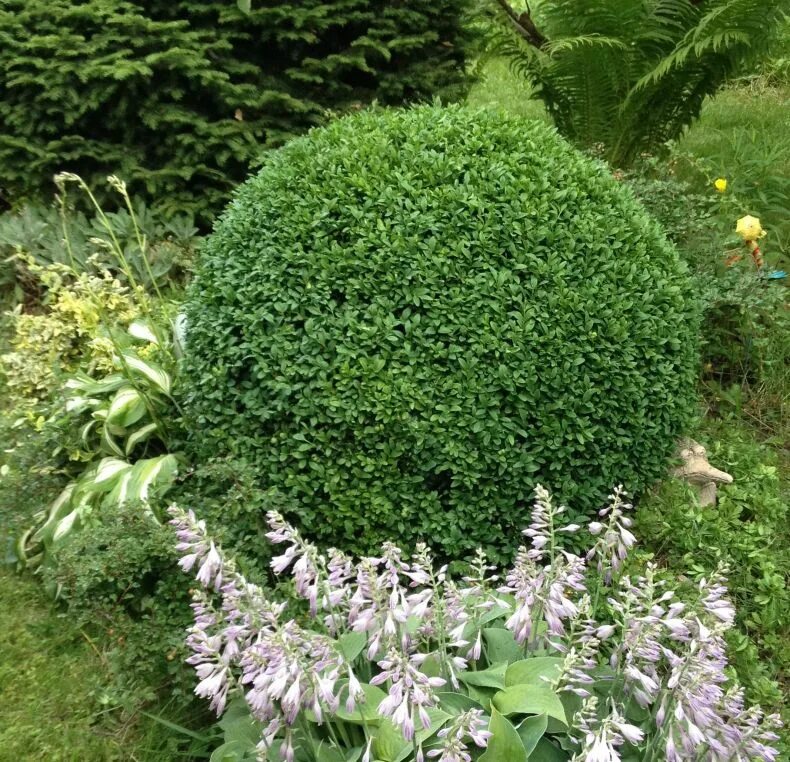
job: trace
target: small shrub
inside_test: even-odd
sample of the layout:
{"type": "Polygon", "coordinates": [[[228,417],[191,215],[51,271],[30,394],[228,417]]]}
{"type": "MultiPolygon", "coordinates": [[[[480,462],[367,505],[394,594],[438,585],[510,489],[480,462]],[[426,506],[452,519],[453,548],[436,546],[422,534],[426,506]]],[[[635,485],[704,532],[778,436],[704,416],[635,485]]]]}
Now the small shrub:
{"type": "Polygon", "coordinates": [[[107,664],[111,667],[112,683],[105,688],[118,701],[132,694],[139,700],[154,700],[156,687],[168,681],[168,695],[173,698],[176,692],[182,703],[189,702],[190,693],[183,668],[184,651],[182,645],[184,628],[189,620],[189,597],[175,575],[171,533],[166,527],[156,522],[143,505],[108,506],[85,531],[71,535],[41,570],[44,582],[67,607],[71,619],[90,629],[106,647],[107,664]]]}
{"type": "Polygon", "coordinates": [[[540,479],[562,498],[590,511],[618,477],[637,492],[660,475],[694,405],[697,312],[685,269],[655,223],[604,168],[571,149],[548,127],[499,114],[458,108],[425,107],[401,112],[372,111],[341,120],[271,154],[264,169],[241,189],[204,248],[198,275],[187,302],[188,333],[183,385],[194,453],[201,459],[228,453],[246,458],[258,471],[262,489],[276,489],[275,504],[290,513],[309,536],[364,552],[395,535],[405,544],[429,537],[439,551],[452,557],[482,543],[490,549],[511,549],[528,494],[540,479]]]}

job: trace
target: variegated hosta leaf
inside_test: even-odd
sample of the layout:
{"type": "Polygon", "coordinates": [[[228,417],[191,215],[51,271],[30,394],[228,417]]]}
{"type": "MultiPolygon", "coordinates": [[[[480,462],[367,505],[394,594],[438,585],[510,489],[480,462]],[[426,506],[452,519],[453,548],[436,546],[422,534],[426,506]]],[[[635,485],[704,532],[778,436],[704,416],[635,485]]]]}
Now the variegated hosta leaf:
{"type": "Polygon", "coordinates": [[[117,391],[110,405],[107,417],[107,422],[125,428],[139,421],[145,414],[147,410],[145,402],[139,392],[134,388],[130,386],[125,386],[117,391]]]}
{"type": "Polygon", "coordinates": [[[59,495],[50,506],[47,512],[47,518],[45,522],[33,535],[31,539],[34,543],[42,542],[54,528],[57,523],[63,516],[69,512],[71,501],[77,485],[76,483],[71,483],[65,487],[59,495]]]}
{"type": "Polygon", "coordinates": [[[108,457],[100,461],[92,478],[93,484],[100,487],[102,491],[106,491],[112,488],[121,476],[132,468],[132,465],[125,461],[115,458],[108,457]]]}
{"type": "Polygon", "coordinates": [[[91,408],[101,404],[101,400],[89,397],[76,396],[66,400],[64,407],[66,412],[78,414],[89,408],[91,408]]]}
{"type": "Polygon", "coordinates": [[[69,533],[73,527],[75,522],[79,515],[78,509],[74,509],[64,517],[58,521],[55,527],[52,539],[53,544],[57,542],[69,533]]]}
{"type": "Polygon", "coordinates": [[[107,425],[102,426],[102,435],[101,439],[102,443],[107,450],[120,457],[124,456],[124,451],[116,441],[112,435],[107,425]]]}
{"type": "Polygon", "coordinates": [[[124,352],[123,355],[125,362],[131,370],[144,377],[160,391],[169,396],[171,390],[172,382],[168,373],[164,370],[128,352],[124,352]]]}
{"type": "Polygon", "coordinates": [[[130,335],[139,340],[148,342],[157,345],[159,344],[157,337],[149,324],[142,320],[135,320],[129,325],[128,330],[130,335]]]}
{"type": "Polygon", "coordinates": [[[110,393],[122,387],[126,381],[122,375],[118,374],[112,374],[99,381],[93,379],[85,373],[77,372],[74,376],[65,382],[64,387],[69,390],[82,393],[82,395],[93,396],[110,393]]]}
{"type": "Polygon", "coordinates": [[[177,473],[178,461],[174,455],[169,454],[141,460],[134,464],[131,470],[124,472],[112,491],[105,499],[105,503],[122,503],[132,501],[147,501],[152,487],[170,486],[177,473]]]}
{"type": "Polygon", "coordinates": [[[131,453],[138,444],[145,441],[157,430],[158,426],[156,423],[149,423],[129,435],[126,441],[125,452],[127,456],[131,453]]]}
{"type": "Polygon", "coordinates": [[[81,427],[80,434],[81,439],[87,444],[88,440],[90,434],[97,422],[96,420],[92,420],[87,423],[81,427]]]}

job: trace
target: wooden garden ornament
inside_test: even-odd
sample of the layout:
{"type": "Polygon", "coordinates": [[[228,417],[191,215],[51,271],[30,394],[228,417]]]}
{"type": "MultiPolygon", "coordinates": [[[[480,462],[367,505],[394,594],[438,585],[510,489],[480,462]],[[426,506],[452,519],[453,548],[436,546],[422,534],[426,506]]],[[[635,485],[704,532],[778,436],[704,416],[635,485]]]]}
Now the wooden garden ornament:
{"type": "Polygon", "coordinates": [[[717,484],[729,484],[733,482],[733,476],[710,465],[708,461],[706,449],[696,441],[687,438],[681,442],[679,455],[683,464],[674,470],[674,475],[689,482],[695,489],[699,496],[699,502],[701,506],[710,506],[716,504],[717,484]]]}

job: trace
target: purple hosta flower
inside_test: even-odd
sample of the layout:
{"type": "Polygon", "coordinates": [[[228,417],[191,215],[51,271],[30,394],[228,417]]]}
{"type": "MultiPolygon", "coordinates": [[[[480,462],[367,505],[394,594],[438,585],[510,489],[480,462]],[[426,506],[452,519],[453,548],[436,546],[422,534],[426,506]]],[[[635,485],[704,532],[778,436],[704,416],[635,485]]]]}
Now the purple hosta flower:
{"type": "Polygon", "coordinates": [[[264,634],[240,655],[239,664],[242,672],[241,683],[248,687],[246,699],[254,715],[262,722],[269,722],[281,714],[286,724],[293,725],[301,711],[312,711],[321,723],[325,709],[335,712],[340,702],[335,687],[347,664],[335,649],[334,641],[321,635],[305,631],[293,621],[289,621],[273,632],[264,634]]]}
{"type": "Polygon", "coordinates": [[[771,715],[764,717],[760,707],[744,708],[743,689],[738,687],[730,690],[725,696],[723,702],[721,731],[723,744],[727,751],[725,756],[716,751],[710,758],[715,762],[733,761],[742,762],[749,760],[763,760],[767,762],[774,762],[779,759],[779,751],[771,745],[780,738],[774,731],[781,727],[782,723],[778,715],[771,715]]]}
{"type": "Polygon", "coordinates": [[[719,568],[709,581],[703,578],[698,585],[701,596],[701,603],[704,611],[723,624],[725,629],[729,629],[733,624],[735,617],[735,610],[727,595],[726,579],[723,568],[719,568]]]}
{"type": "Polygon", "coordinates": [[[195,693],[202,698],[210,699],[210,706],[219,716],[224,711],[231,682],[230,664],[227,656],[223,651],[223,637],[218,627],[218,618],[211,608],[203,591],[196,591],[192,605],[195,616],[193,627],[189,628],[186,643],[193,654],[185,660],[189,664],[194,666],[199,682],[195,689],[195,693]]]}
{"type": "Polygon", "coordinates": [[[175,528],[178,541],[176,548],[182,555],[178,565],[185,571],[191,571],[194,566],[198,565],[197,580],[205,587],[213,587],[218,592],[222,584],[224,569],[222,557],[212,541],[208,538],[204,521],[198,521],[192,510],[186,511],[172,504],[168,509],[168,513],[173,517],[170,522],[175,528]]]}
{"type": "Polygon", "coordinates": [[[600,641],[597,634],[601,630],[589,616],[592,606],[590,597],[585,594],[578,604],[578,617],[573,622],[567,639],[569,643],[551,642],[554,647],[565,654],[564,660],[557,678],[552,683],[553,689],[571,692],[583,698],[587,698],[591,695],[589,687],[595,682],[591,672],[598,666],[600,641]]]}
{"type": "Polygon", "coordinates": [[[627,742],[637,746],[644,738],[644,733],[640,728],[627,722],[623,716],[614,708],[608,716],[598,718],[598,700],[594,696],[585,700],[581,710],[574,717],[576,733],[581,735],[581,749],[572,757],[573,762],[620,762],[621,758],[618,749],[627,742]]]}
{"type": "Polygon", "coordinates": [[[558,531],[567,532],[574,532],[581,528],[577,525],[570,524],[562,528],[555,527],[555,518],[566,511],[565,506],[555,507],[549,492],[539,484],[534,490],[535,496],[529,527],[521,533],[530,538],[532,547],[528,552],[528,557],[535,561],[541,561],[545,556],[547,550],[553,551],[554,541],[554,533],[558,531]]]}
{"type": "Polygon", "coordinates": [[[401,584],[400,575],[408,566],[401,560],[402,552],[394,545],[388,544],[383,547],[382,558],[364,557],[357,566],[356,587],[349,600],[348,623],[353,631],[368,633],[367,659],[373,660],[378,653],[385,652],[393,646],[404,647],[408,646],[408,634],[400,626],[407,621],[410,608],[406,596],[406,588],[401,584]]]}
{"type": "Polygon", "coordinates": [[[442,739],[442,746],[428,752],[428,757],[437,757],[436,762],[471,762],[472,757],[469,753],[465,739],[470,738],[479,748],[485,748],[492,734],[486,730],[487,724],[482,710],[473,709],[458,715],[451,724],[438,732],[438,737],[442,739]]]}
{"type": "Polygon", "coordinates": [[[545,570],[536,564],[530,552],[522,546],[518,551],[514,564],[506,576],[505,585],[499,588],[499,592],[513,595],[515,599],[512,615],[508,618],[505,624],[513,633],[517,643],[523,644],[531,638],[533,629],[536,623],[534,619],[542,590],[545,582],[545,570]]]}
{"type": "Polygon", "coordinates": [[[636,541],[634,536],[629,529],[632,525],[632,520],[624,515],[624,511],[632,509],[632,505],[624,500],[627,495],[620,484],[609,497],[609,504],[599,511],[599,515],[605,522],[596,521],[589,523],[587,527],[591,534],[599,538],[587,555],[588,562],[597,555],[598,559],[598,570],[603,576],[605,584],[610,584],[614,574],[619,570],[630,549],[636,541]]]}
{"type": "Polygon", "coordinates": [[[282,574],[290,568],[295,584],[297,594],[309,601],[311,616],[316,616],[318,608],[321,583],[321,567],[325,566],[325,561],[313,544],[303,540],[299,532],[285,521],[281,514],[275,511],[268,511],[267,520],[271,530],[266,536],[274,544],[288,543],[285,552],[271,559],[271,567],[276,574],[282,574]]]}
{"type": "Polygon", "coordinates": [[[443,686],[446,681],[439,677],[430,677],[421,672],[419,668],[427,657],[427,654],[413,654],[409,656],[395,649],[391,649],[386,658],[377,663],[382,671],[371,679],[371,684],[379,685],[389,681],[390,685],[388,696],[379,705],[378,712],[381,716],[390,718],[393,723],[400,728],[406,740],[411,741],[414,737],[416,721],[425,729],[430,728],[432,722],[426,708],[437,705],[434,689],[443,686]]]}

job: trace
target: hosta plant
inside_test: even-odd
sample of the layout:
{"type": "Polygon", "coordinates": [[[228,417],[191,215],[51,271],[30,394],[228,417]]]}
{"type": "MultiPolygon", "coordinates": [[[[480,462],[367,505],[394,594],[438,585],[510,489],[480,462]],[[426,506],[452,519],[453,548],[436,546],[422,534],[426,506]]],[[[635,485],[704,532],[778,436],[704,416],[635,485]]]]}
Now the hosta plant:
{"type": "Polygon", "coordinates": [[[276,575],[289,574],[296,597],[280,599],[246,579],[216,545],[195,513],[171,506],[183,569],[195,571],[202,588],[194,596],[195,621],[187,640],[199,681],[196,690],[223,718],[226,742],[211,759],[317,762],[479,762],[662,760],[776,760],[774,717],[764,717],[759,708],[745,706],[741,688],[727,680],[723,633],[731,626],[734,613],[721,574],[700,583],[695,601],[682,601],[660,579],[651,565],[639,576],[623,574],[623,561],[634,542],[623,492],[618,489],[586,530],[592,537],[590,551],[583,557],[558,549],[559,534],[580,532],[579,525],[562,525],[563,508],[554,505],[547,491],[538,487],[529,527],[512,567],[498,575],[480,552],[468,565],[468,573],[456,579],[420,544],[410,556],[390,542],[375,556],[354,560],[336,549],[324,553],[303,538],[275,512],[269,513],[270,541],[285,548],[271,563],[276,575]]]}
{"type": "Polygon", "coordinates": [[[63,384],[66,394],[62,409],[54,417],[63,429],[79,428],[80,449],[70,455],[87,461],[86,467],[38,517],[39,522],[19,537],[16,543],[16,557],[26,565],[38,565],[43,556],[104,506],[137,502],[155,518],[148,501],[153,489],[161,491],[173,482],[179,462],[175,454],[167,452],[168,434],[165,423],[175,409],[171,394],[172,378],[165,366],[175,364],[172,348],[160,331],[155,332],[147,321],[135,320],[127,329],[133,343],[125,347],[115,338],[116,351],[113,357],[117,371],[96,380],[85,373],[77,373],[63,384]]]}

